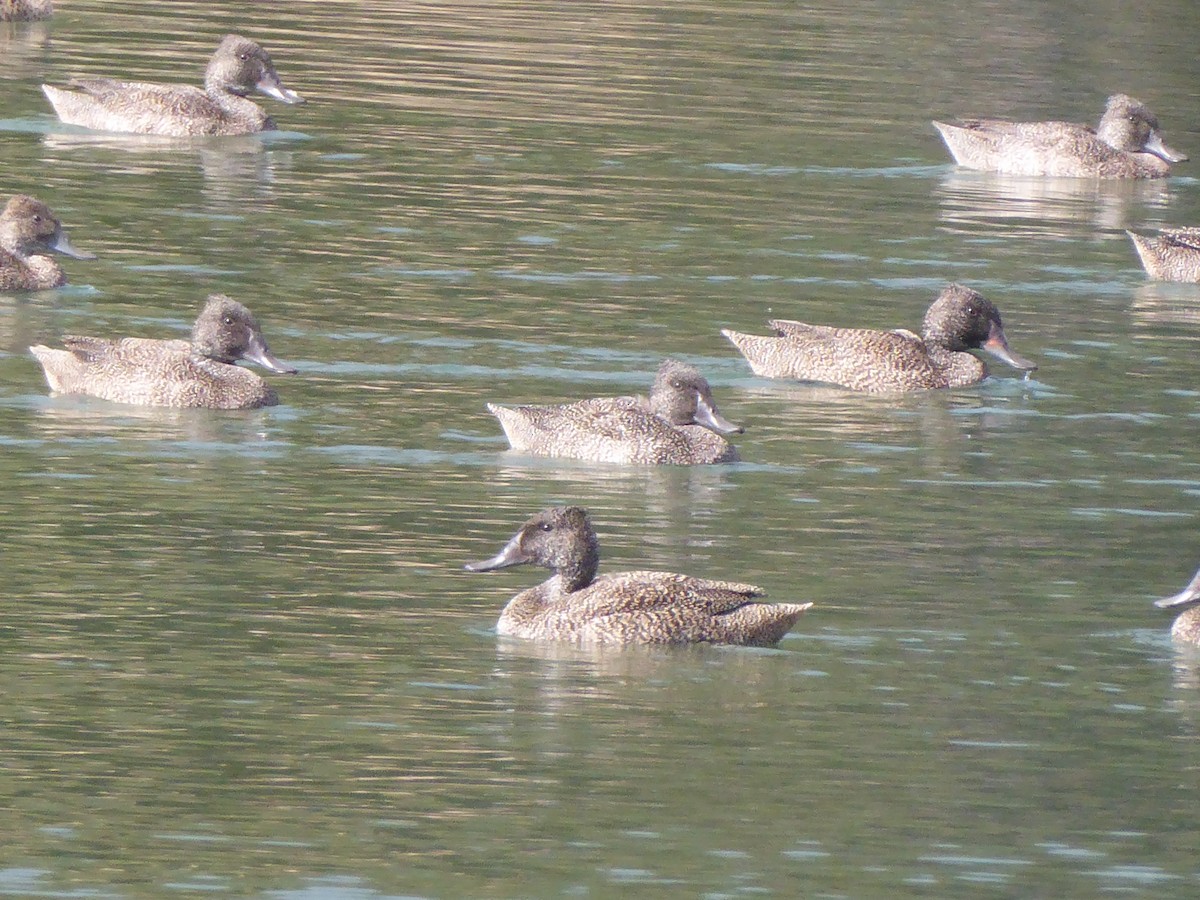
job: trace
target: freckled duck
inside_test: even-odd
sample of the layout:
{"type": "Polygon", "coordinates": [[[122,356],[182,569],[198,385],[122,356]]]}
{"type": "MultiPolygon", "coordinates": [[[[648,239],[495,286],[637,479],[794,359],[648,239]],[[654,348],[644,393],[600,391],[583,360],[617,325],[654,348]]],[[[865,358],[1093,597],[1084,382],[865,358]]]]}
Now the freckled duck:
{"type": "Polygon", "coordinates": [[[1134,245],[1144,269],[1149,276],[1159,280],[1181,282],[1200,282],[1200,228],[1193,227],[1162,229],[1157,237],[1149,237],[1126,231],[1134,245]]]}
{"type": "Polygon", "coordinates": [[[510,406],[488,403],[487,408],[498,418],[513,450],[533,455],[625,464],[665,464],[688,465],[737,461],[737,452],[720,434],[741,433],[744,429],[724,419],[717,410],[708,381],[694,367],[669,358],[660,365],[649,399],[638,397],[595,398],[567,404],[510,406]]]}
{"type": "Polygon", "coordinates": [[[54,349],[38,344],[29,349],[42,365],[50,389],[56,393],[79,394],[135,405],[224,409],[253,408],[278,404],[278,395],[261,377],[235,364],[243,358],[275,372],[292,374],[296,371],[272,356],[255,318],[245,306],[222,294],[212,294],[194,324],[191,341],[126,338],[117,340],[69,336],[62,338],[67,349],[54,349]]]}
{"type": "Polygon", "coordinates": [[[95,255],[74,249],[60,222],[46,204],[28,195],[16,195],[9,200],[0,216],[0,291],[43,290],[61,286],[67,282],[66,276],[59,263],[49,254],[56,253],[79,259],[94,259],[95,255]]]}
{"type": "Polygon", "coordinates": [[[223,38],[206,68],[204,89],[186,85],[127,82],[107,78],[71,80],[71,91],[44,84],[42,89],[62,122],[104,131],[172,136],[233,135],[275,130],[274,121],[246,96],[253,89],[290,105],[305,102],[301,96],[283,86],[268,53],[259,44],[234,33],[223,38]]]}
{"type": "Polygon", "coordinates": [[[503,609],[496,628],[499,634],[531,639],[617,644],[673,644],[710,643],[768,646],[777,643],[812,604],[758,602],[763,590],[752,585],[708,580],[672,573],[636,571],[597,576],[600,546],[585,509],[576,506],[550,508],[531,517],[495,557],[465,566],[471,572],[489,571],[529,563],[550,569],[553,576],[538,586],[519,592],[503,609]]]}
{"type": "Polygon", "coordinates": [[[997,307],[977,292],[956,283],[946,287],[926,312],[921,337],[907,330],[883,331],[814,325],[785,320],[771,320],[774,336],[752,335],[725,329],[721,332],[744,356],[757,376],[829,383],[863,392],[886,393],[965,386],[980,382],[987,374],[986,365],[968,350],[983,349],[1016,368],[1029,371],[1038,367],[1010,351],[997,307]]]}
{"type": "Polygon", "coordinates": [[[956,163],[964,167],[1010,175],[1113,178],[1159,178],[1169,174],[1171,164],[1184,161],[1188,158],[1166,146],[1161,138],[1158,120],[1143,103],[1123,93],[1110,96],[1098,129],[1060,121],[1034,122],[1014,122],[992,119],[968,119],[955,124],[934,122],[956,163]]]}

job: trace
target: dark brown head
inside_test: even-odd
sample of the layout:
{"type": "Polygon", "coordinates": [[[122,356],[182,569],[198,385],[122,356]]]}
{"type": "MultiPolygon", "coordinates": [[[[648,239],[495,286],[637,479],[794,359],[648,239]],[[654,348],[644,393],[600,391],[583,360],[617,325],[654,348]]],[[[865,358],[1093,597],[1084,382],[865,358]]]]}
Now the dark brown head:
{"type": "Polygon", "coordinates": [[[239,35],[230,34],[223,39],[209,62],[205,76],[205,85],[208,90],[226,91],[243,96],[255,90],[288,104],[296,104],[306,102],[299,94],[283,86],[267,51],[255,42],[239,35]]]}
{"type": "Polygon", "coordinates": [[[193,326],[192,343],[194,351],[202,356],[229,364],[235,364],[243,358],[278,373],[293,374],[298,370],[282,363],[271,354],[256,320],[245,306],[225,295],[212,294],[193,326]]]}
{"type": "Polygon", "coordinates": [[[1115,94],[1109,98],[1097,132],[1099,138],[1115,149],[1132,153],[1143,152],[1151,153],[1169,163],[1187,161],[1187,156],[1166,146],[1161,137],[1158,120],[1146,106],[1136,99],[1124,94],[1115,94]]]}
{"type": "Polygon", "coordinates": [[[743,433],[743,428],[723,418],[718,411],[709,384],[696,368],[674,359],[666,359],[660,367],[649,399],[652,411],[674,425],[700,425],[720,434],[743,433]]]}
{"type": "Polygon", "coordinates": [[[70,243],[61,223],[46,204],[28,195],[16,195],[10,199],[0,217],[0,246],[19,257],[53,252],[80,259],[95,259],[94,255],[75,249],[70,243]]]}
{"type": "Polygon", "coordinates": [[[1036,364],[1016,355],[1009,349],[998,309],[978,292],[959,284],[949,284],[926,312],[923,327],[923,336],[926,342],[956,352],[982,349],[1017,369],[1029,371],[1037,369],[1036,364]]]}
{"type": "Polygon", "coordinates": [[[599,549],[598,540],[585,509],[577,506],[549,508],[531,517],[496,556],[480,562],[467,564],[465,569],[475,572],[489,571],[524,564],[536,565],[549,569],[556,575],[562,576],[564,588],[568,593],[585,587],[593,582],[599,563],[599,549]]]}

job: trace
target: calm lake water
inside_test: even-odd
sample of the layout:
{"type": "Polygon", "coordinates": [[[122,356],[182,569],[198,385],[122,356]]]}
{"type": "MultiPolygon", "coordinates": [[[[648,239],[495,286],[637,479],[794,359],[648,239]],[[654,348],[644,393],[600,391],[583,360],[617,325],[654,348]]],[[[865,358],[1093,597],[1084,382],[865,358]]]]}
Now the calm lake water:
{"type": "Polygon", "coordinates": [[[822,10],[795,3],[324,2],[279,4],[62,0],[52,22],[0,27],[0,189],[43,197],[95,262],[66,261],[72,284],[56,292],[0,298],[1,755],[0,895],[63,897],[253,896],[281,900],[554,896],[828,897],[1194,897],[1200,887],[1196,819],[1200,657],[1173,648],[1154,598],[1180,589],[1198,564],[1200,287],[1148,283],[1123,230],[1200,223],[1196,162],[1165,183],[1127,185],[1000,179],[953,169],[928,120],[975,113],[1096,121],[1108,92],[1131,92],[1159,114],[1168,143],[1200,159],[1200,68],[1191,2],[1059,4],[844,1],[822,10]],[[591,508],[609,569],[660,568],[761,584],[775,598],[816,603],[777,650],[588,651],[499,641],[492,629],[503,602],[544,573],[466,574],[461,564],[493,554],[530,512],[565,501],[591,508]],[[762,330],[768,317],[912,329],[947,280],[961,280],[997,302],[1014,350],[1042,364],[1030,381],[1001,365],[977,388],[895,399],[754,378],[718,329],[762,330]],[[245,300],[296,377],[271,376],[284,404],[255,412],[157,411],[49,395],[26,346],[67,334],[182,336],[211,290],[245,300]],[[737,466],[654,470],[535,461],[510,454],[484,401],[555,401],[644,390],[667,354],[702,367],[726,416],[747,426],[737,466]],[[185,145],[94,136],[55,122],[38,85],[84,73],[196,82],[219,36],[235,29],[261,41],[307,106],[270,105],[282,134],[185,145]]]}

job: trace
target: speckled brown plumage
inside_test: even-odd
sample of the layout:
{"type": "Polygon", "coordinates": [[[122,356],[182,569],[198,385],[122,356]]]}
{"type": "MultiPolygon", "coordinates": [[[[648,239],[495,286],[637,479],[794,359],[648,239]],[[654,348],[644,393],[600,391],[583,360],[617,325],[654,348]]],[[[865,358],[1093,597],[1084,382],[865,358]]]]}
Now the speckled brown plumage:
{"type": "Polygon", "coordinates": [[[885,331],[833,327],[782,320],[771,320],[774,336],[751,335],[726,329],[721,331],[745,357],[757,376],[829,383],[864,392],[888,393],[972,385],[987,376],[986,366],[968,350],[984,349],[1017,368],[1031,371],[1036,365],[1013,354],[1008,347],[997,308],[979,293],[956,283],[946,287],[926,313],[921,337],[907,330],[885,331]]]}
{"type": "Polygon", "coordinates": [[[1146,273],[1155,279],[1180,282],[1200,282],[1200,227],[1162,229],[1158,236],[1153,238],[1126,231],[1134,245],[1146,273]]]}
{"type": "Polygon", "coordinates": [[[649,399],[638,397],[595,398],[568,404],[509,406],[488,403],[487,407],[499,420],[513,450],[533,455],[625,464],[662,464],[691,465],[737,461],[736,449],[716,432],[731,433],[743,430],[720,416],[707,381],[694,367],[669,358],[660,366],[649,399]]]}
{"type": "Polygon", "coordinates": [[[232,409],[261,407],[279,403],[275,391],[260,377],[234,363],[244,358],[277,372],[295,373],[271,354],[254,317],[243,305],[223,295],[211,295],[195,324],[191,341],[126,338],[118,340],[70,336],[62,338],[66,349],[53,349],[39,344],[29,348],[43,367],[48,384],[53,392],[81,394],[118,402],[151,406],[232,409]]]}
{"type": "Polygon", "coordinates": [[[664,572],[634,571],[595,577],[600,558],[598,541],[586,511],[580,507],[554,507],[532,516],[495,558],[466,566],[470,571],[486,571],[527,563],[549,568],[552,578],[515,596],[504,608],[497,625],[498,633],[519,638],[617,644],[669,644],[714,643],[768,646],[777,643],[812,604],[758,602],[764,591],[753,585],[709,580],[664,572]]]}
{"type": "Polygon", "coordinates": [[[94,255],[74,249],[60,223],[46,204],[28,195],[16,195],[9,200],[0,216],[0,291],[43,290],[61,286],[68,281],[62,267],[50,254],[58,253],[80,259],[93,259],[94,255]]]}
{"type": "Polygon", "coordinates": [[[81,79],[70,82],[74,92],[43,84],[42,89],[62,122],[104,131],[175,136],[247,134],[276,128],[270,117],[245,95],[254,89],[289,104],[304,102],[300,96],[282,85],[269,55],[258,43],[237,35],[228,35],[222,40],[207,66],[204,90],[190,86],[118,81],[111,79],[81,79]]]}
{"type": "Polygon", "coordinates": [[[1143,103],[1126,95],[1118,94],[1110,97],[1098,129],[1066,122],[1011,122],[993,119],[972,119],[953,124],[933,122],[954,159],[961,166],[1009,175],[1116,178],[1156,178],[1169,175],[1170,164],[1188,159],[1162,143],[1157,119],[1143,103]]]}
{"type": "Polygon", "coordinates": [[[1177,594],[1156,601],[1155,605],[1160,608],[1187,607],[1176,617],[1171,630],[1172,639],[1183,643],[1200,646],[1200,571],[1197,571],[1187,586],[1177,594]]]}
{"type": "Polygon", "coordinates": [[[35,21],[45,19],[51,16],[53,12],[53,5],[52,0],[0,0],[0,21],[35,21]]]}

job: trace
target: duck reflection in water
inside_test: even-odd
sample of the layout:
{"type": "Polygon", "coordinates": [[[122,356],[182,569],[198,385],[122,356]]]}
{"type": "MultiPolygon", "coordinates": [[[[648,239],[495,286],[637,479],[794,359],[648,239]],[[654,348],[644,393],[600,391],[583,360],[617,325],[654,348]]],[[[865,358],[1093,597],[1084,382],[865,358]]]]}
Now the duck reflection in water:
{"type": "Polygon", "coordinates": [[[1007,175],[956,168],[947,171],[937,182],[934,190],[939,203],[939,219],[946,227],[959,234],[977,236],[979,229],[990,231],[1001,225],[1008,236],[1043,240],[1049,237],[1075,238],[1081,224],[1104,232],[1125,230],[1140,224],[1146,207],[1166,207],[1177,193],[1169,179],[1116,180],[1021,176],[1007,175]]]}

